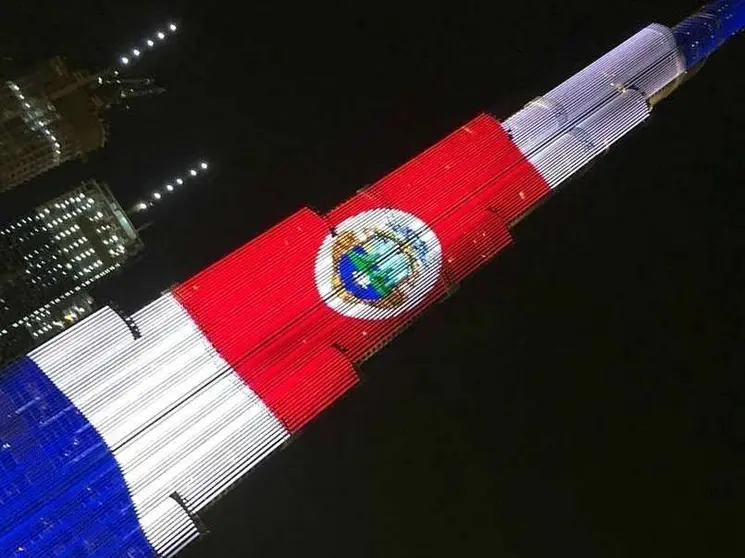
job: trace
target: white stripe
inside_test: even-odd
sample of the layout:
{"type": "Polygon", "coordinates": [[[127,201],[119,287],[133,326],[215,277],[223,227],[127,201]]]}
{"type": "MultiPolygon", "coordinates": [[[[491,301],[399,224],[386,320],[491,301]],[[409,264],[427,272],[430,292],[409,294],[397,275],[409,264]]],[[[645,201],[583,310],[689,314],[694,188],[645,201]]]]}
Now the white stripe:
{"type": "Polygon", "coordinates": [[[142,336],[137,340],[121,318],[109,308],[101,310],[41,347],[29,355],[96,428],[119,461],[145,535],[161,555],[170,555],[196,536],[196,530],[189,517],[170,496],[176,492],[194,513],[200,510],[266,455],[284,442],[290,436],[282,424],[215,351],[179,303],[170,295],[165,295],[132,315],[142,336]]]}
{"type": "Polygon", "coordinates": [[[600,155],[627,133],[640,124],[649,116],[650,110],[643,95],[633,90],[629,90],[589,118],[580,122],[543,149],[532,155],[529,159],[551,188],[555,188],[574,174],[593,159],[600,155]]]}
{"type": "Polygon", "coordinates": [[[531,161],[543,149],[580,122],[612,102],[629,89],[637,89],[647,100],[685,72],[685,61],[678,49],[672,31],[664,26],[654,24],[645,28],[549,92],[529,103],[521,110],[503,123],[515,143],[531,161]]]}
{"type": "Polygon", "coordinates": [[[159,556],[170,556],[198,537],[198,529],[187,512],[172,498],[166,498],[160,502],[153,511],[140,519],[140,523],[149,540],[155,549],[159,556]]]}

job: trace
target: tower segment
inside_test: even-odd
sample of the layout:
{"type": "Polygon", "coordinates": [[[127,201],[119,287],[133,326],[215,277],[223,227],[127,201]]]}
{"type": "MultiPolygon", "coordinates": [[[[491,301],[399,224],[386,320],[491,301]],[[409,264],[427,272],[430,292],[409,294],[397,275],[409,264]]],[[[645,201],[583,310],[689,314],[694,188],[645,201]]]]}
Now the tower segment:
{"type": "Polygon", "coordinates": [[[169,556],[200,535],[196,516],[253,467],[358,382],[356,367],[467,276],[512,243],[511,227],[557,187],[648,118],[656,100],[744,24],[744,1],[723,1],[712,4],[677,29],[651,24],[561,85],[534,100],[502,123],[489,114],[481,114],[417,157],[323,215],[305,207],[126,319],[106,307],[5,369],[0,380],[2,485],[14,496],[0,501],[0,555],[169,556]]]}

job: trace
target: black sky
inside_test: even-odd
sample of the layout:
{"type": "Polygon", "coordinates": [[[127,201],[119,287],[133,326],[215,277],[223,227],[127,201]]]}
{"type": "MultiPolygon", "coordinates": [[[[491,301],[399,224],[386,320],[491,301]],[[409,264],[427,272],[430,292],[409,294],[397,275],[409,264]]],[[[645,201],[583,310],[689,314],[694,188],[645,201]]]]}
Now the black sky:
{"type": "MultiPolygon", "coordinates": [[[[581,179],[571,182],[517,228],[515,245],[465,283],[455,296],[427,312],[414,327],[364,366],[366,381],[308,427],[296,441],[262,465],[202,518],[213,533],[183,554],[189,558],[220,556],[427,557],[734,557],[743,555],[745,440],[743,358],[745,299],[745,163],[743,159],[745,37],[709,61],[701,74],[657,109],[651,120],[616,147],[581,179]]],[[[84,164],[69,164],[0,200],[4,214],[13,212],[90,176],[107,180],[123,203],[130,203],[200,156],[212,162],[211,175],[154,212],[144,257],[100,292],[133,309],[303,205],[326,209],[392,169],[485,108],[505,118],[649,22],[674,23],[696,9],[698,1],[654,2],[448,2],[406,6],[364,2],[347,8],[313,3],[122,2],[4,2],[2,74],[60,52],[90,68],[108,63],[120,49],[169,17],[181,23],[181,33],[138,68],[170,89],[167,95],[140,103],[113,118],[110,144],[84,164]]]]}

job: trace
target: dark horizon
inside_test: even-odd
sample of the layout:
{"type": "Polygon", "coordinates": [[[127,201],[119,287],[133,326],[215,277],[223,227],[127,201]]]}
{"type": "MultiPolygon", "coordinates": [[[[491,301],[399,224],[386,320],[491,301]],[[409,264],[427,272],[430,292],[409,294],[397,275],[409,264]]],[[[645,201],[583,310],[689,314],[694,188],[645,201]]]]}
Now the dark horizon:
{"type": "MultiPolygon", "coordinates": [[[[202,517],[211,534],[182,553],[185,558],[216,556],[477,556],[732,557],[745,551],[736,536],[742,518],[745,423],[741,409],[745,391],[741,354],[745,293],[744,170],[739,143],[745,121],[742,107],[742,37],[709,60],[698,76],[657,107],[648,123],[625,138],[580,178],[570,181],[515,229],[515,245],[463,283],[457,294],[427,311],[410,329],[361,368],[366,381],[308,426],[292,444],[268,459],[202,517]]],[[[91,177],[108,183],[125,208],[199,158],[211,162],[209,174],[152,212],[153,225],[143,232],[145,254],[125,271],[93,292],[133,310],[306,204],[324,211],[403,163],[484,109],[503,119],[652,21],[672,25],[698,8],[701,1],[616,3],[616,10],[585,0],[566,0],[559,9],[496,3],[430,5],[425,9],[363,5],[345,9],[256,3],[235,14],[226,6],[192,2],[81,2],[11,10],[3,40],[11,60],[0,60],[0,73],[22,70],[56,53],[91,71],[116,61],[117,53],[171,18],[181,26],[178,35],[129,73],[153,78],[169,91],[112,115],[110,143],[84,163],[70,163],[12,191],[0,200],[0,216],[6,219],[91,177]]]]}

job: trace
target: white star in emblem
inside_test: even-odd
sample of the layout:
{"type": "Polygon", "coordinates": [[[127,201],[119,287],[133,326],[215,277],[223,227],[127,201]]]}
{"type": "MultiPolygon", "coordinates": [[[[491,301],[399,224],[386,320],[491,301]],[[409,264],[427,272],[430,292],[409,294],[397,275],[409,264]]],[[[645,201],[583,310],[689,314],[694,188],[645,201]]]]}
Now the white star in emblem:
{"type": "Polygon", "coordinates": [[[370,279],[366,273],[358,272],[353,272],[353,278],[355,282],[359,285],[363,287],[368,287],[370,284],[370,279]]]}

